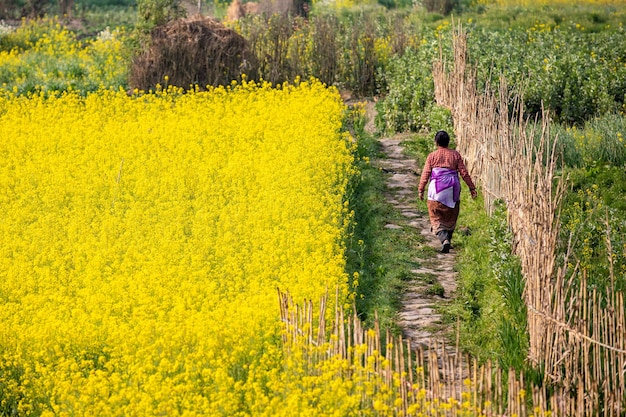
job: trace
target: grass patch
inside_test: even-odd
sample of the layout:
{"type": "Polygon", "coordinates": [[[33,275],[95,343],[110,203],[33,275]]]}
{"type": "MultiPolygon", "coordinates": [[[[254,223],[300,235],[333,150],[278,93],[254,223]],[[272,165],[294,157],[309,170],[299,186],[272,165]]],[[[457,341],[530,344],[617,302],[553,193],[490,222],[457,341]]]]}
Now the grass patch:
{"type": "Polygon", "coordinates": [[[401,214],[385,200],[386,184],[386,174],[375,166],[375,160],[385,157],[381,150],[380,143],[371,135],[359,130],[356,150],[359,172],[354,181],[350,200],[350,208],[354,213],[352,234],[347,243],[347,270],[358,282],[355,301],[358,314],[367,325],[372,325],[376,313],[381,326],[397,334],[399,330],[396,324],[397,313],[400,308],[400,299],[408,284],[415,279],[412,270],[420,267],[420,255],[426,250],[423,237],[410,228],[385,228],[386,224],[393,223],[402,218],[401,214]]]}
{"type": "MultiPolygon", "coordinates": [[[[79,39],[89,38],[93,38],[100,32],[108,28],[112,30],[116,28],[127,28],[129,31],[133,29],[137,21],[137,15],[136,6],[132,5],[128,6],[111,2],[113,4],[98,6],[92,6],[85,4],[78,5],[76,15],[83,25],[75,30],[79,39]]],[[[123,4],[123,0],[119,1],[123,4]]]]}
{"type": "Polygon", "coordinates": [[[570,190],[565,196],[560,215],[561,224],[559,241],[560,245],[557,250],[558,264],[565,262],[563,258],[571,235],[572,243],[570,258],[566,261],[570,264],[578,264],[581,271],[587,275],[588,291],[604,292],[611,288],[615,291],[624,291],[626,287],[626,198],[626,180],[623,167],[617,167],[597,164],[585,169],[571,169],[567,171],[570,182],[570,190]],[[607,244],[607,232],[610,237],[610,248],[607,244]]]}
{"type": "Polygon", "coordinates": [[[595,4],[583,4],[579,2],[575,4],[563,1],[548,5],[528,5],[524,6],[512,5],[481,7],[463,14],[463,19],[470,24],[474,24],[489,30],[505,30],[532,27],[536,24],[544,24],[551,27],[560,26],[566,26],[577,23],[590,32],[596,32],[604,30],[607,26],[618,27],[626,21],[626,15],[618,0],[612,1],[602,6],[595,4]]]}
{"type": "Polygon", "coordinates": [[[519,370],[526,370],[525,359],[527,355],[528,345],[526,308],[523,300],[524,282],[519,261],[511,252],[511,238],[506,221],[506,212],[503,204],[498,204],[492,216],[488,216],[483,207],[482,199],[463,201],[459,223],[466,224],[472,232],[467,234],[458,234],[456,244],[459,251],[458,262],[459,281],[456,300],[444,309],[446,321],[452,323],[460,319],[460,343],[463,348],[471,353],[481,361],[490,360],[498,361],[502,369],[513,368],[519,370]]]}
{"type": "Polygon", "coordinates": [[[435,282],[426,289],[425,294],[428,295],[435,296],[444,297],[445,293],[445,289],[444,288],[439,282],[435,282]]]}
{"type": "Polygon", "coordinates": [[[426,284],[434,284],[438,281],[435,275],[431,273],[418,273],[414,275],[417,279],[425,283],[426,284]]]}

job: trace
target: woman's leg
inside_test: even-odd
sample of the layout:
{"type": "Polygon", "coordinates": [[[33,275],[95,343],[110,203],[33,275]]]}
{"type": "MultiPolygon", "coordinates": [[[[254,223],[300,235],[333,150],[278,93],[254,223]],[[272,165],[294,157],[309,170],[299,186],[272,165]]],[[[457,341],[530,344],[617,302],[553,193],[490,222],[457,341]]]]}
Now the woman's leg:
{"type": "Polygon", "coordinates": [[[450,208],[436,201],[430,200],[427,203],[432,229],[439,239],[442,245],[441,251],[444,253],[448,253],[451,247],[451,241],[460,209],[460,202],[457,203],[455,208],[450,208]]]}

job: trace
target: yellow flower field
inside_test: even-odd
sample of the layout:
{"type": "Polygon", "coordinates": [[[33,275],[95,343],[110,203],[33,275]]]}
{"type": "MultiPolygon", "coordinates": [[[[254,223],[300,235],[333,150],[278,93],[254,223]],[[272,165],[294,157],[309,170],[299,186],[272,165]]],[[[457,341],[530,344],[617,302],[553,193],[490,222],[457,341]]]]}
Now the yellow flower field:
{"type": "Polygon", "coordinates": [[[129,96],[123,92],[101,91],[82,98],[71,93],[54,98],[3,96],[0,100],[0,409],[0,414],[76,416],[211,415],[290,415],[299,400],[282,382],[287,369],[281,344],[277,288],[291,293],[295,300],[318,300],[328,287],[346,300],[348,289],[342,241],[350,215],[343,198],[353,169],[350,140],[340,131],[344,107],[337,92],[313,81],[277,88],[246,83],[231,88],[184,94],[172,90],[129,96]]]}

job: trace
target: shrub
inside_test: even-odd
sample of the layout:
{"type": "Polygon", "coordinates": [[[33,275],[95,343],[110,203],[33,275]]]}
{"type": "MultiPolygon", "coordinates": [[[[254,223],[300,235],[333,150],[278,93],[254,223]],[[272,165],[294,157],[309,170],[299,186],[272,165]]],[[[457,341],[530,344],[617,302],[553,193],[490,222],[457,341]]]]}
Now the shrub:
{"type": "Polygon", "coordinates": [[[451,13],[457,5],[458,0],[422,0],[421,3],[424,8],[431,13],[438,13],[443,15],[447,15],[451,13]]]}
{"type": "Polygon", "coordinates": [[[599,33],[590,33],[582,25],[572,23],[562,26],[555,26],[545,23],[537,23],[530,27],[486,31],[478,28],[471,29],[468,45],[468,54],[473,64],[477,66],[479,85],[490,83],[496,87],[502,74],[510,85],[523,86],[526,112],[531,115],[541,115],[543,105],[556,122],[581,126],[588,120],[601,115],[619,111],[624,102],[626,90],[626,47],[623,41],[623,34],[619,28],[609,28],[599,33]]]}
{"type": "Polygon", "coordinates": [[[181,6],[179,0],[137,0],[137,29],[146,33],[150,33],[154,27],[165,25],[172,21],[185,16],[185,11],[181,6]]]}
{"type": "MultiPolygon", "coordinates": [[[[406,130],[417,131],[430,128],[431,124],[430,116],[434,103],[434,86],[431,65],[434,54],[434,50],[427,45],[423,45],[416,50],[410,49],[404,55],[391,59],[384,75],[384,83],[387,87],[383,100],[377,103],[378,114],[377,119],[377,126],[381,131],[392,132],[406,130]]],[[[436,110],[433,115],[437,114],[436,110]]]]}

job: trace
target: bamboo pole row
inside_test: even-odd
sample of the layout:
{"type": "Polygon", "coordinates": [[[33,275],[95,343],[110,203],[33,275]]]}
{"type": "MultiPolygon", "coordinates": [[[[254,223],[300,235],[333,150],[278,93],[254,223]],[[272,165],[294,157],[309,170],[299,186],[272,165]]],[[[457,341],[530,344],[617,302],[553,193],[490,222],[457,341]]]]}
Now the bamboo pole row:
{"type": "MultiPolygon", "coordinates": [[[[353,365],[346,368],[339,377],[361,381],[366,378],[377,389],[373,393],[388,390],[395,392],[396,396],[390,396],[388,407],[398,416],[423,415],[455,416],[462,415],[474,415],[495,416],[512,415],[523,416],[546,415],[549,405],[545,388],[536,387],[527,395],[523,379],[512,370],[504,371],[490,361],[480,366],[475,359],[463,358],[456,352],[450,353],[443,342],[431,341],[431,346],[426,350],[421,346],[413,351],[410,341],[386,331],[383,338],[376,318],[373,329],[366,329],[355,313],[347,315],[342,307],[336,307],[333,323],[326,327],[326,315],[327,295],[320,300],[319,316],[315,317],[308,312],[312,311],[309,300],[300,305],[295,304],[290,295],[279,290],[278,294],[282,321],[284,325],[283,341],[288,355],[296,352],[303,353],[311,376],[319,373],[324,360],[344,360],[353,365]],[[308,337],[311,332],[324,337],[320,338],[308,337]],[[321,346],[325,354],[318,354],[321,346]],[[394,399],[401,398],[400,406],[394,399]]],[[[361,400],[363,407],[373,407],[370,398],[363,392],[361,400]]],[[[551,398],[561,400],[563,393],[558,391],[551,398]]],[[[553,411],[552,416],[568,415],[553,411]]]]}
{"type": "MultiPolygon", "coordinates": [[[[545,111],[540,123],[532,123],[524,116],[521,95],[510,96],[505,80],[501,78],[499,91],[494,92],[488,86],[483,94],[477,91],[475,72],[466,65],[466,37],[460,26],[455,28],[453,40],[454,60],[450,69],[442,59],[433,66],[436,99],[439,104],[451,109],[457,141],[457,147],[467,160],[468,169],[482,187],[487,212],[491,213],[495,200],[502,200],[506,205],[509,225],[514,237],[514,251],[520,259],[525,280],[525,300],[527,307],[530,342],[529,359],[536,367],[544,370],[546,383],[552,384],[565,395],[546,398],[541,392],[533,390],[532,396],[535,403],[569,415],[624,415],[626,403],[625,377],[626,369],[626,325],[622,294],[611,291],[605,294],[589,293],[586,275],[576,267],[568,268],[568,255],[562,265],[554,265],[559,224],[557,215],[564,188],[563,177],[555,181],[557,169],[556,164],[555,142],[550,143],[549,118],[545,111]]],[[[607,250],[611,254],[609,230],[607,221],[607,250]]],[[[612,268],[610,278],[613,283],[612,268]]]]}

